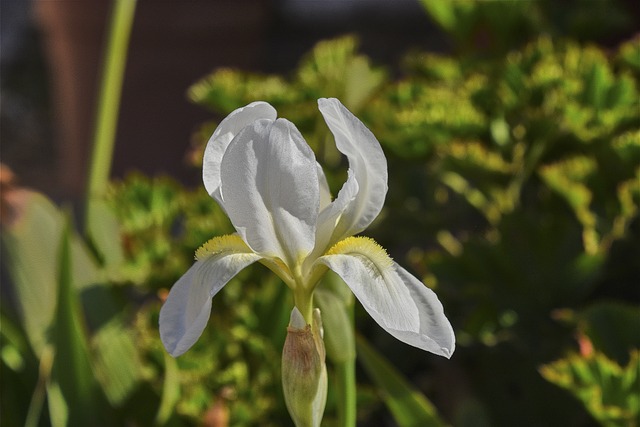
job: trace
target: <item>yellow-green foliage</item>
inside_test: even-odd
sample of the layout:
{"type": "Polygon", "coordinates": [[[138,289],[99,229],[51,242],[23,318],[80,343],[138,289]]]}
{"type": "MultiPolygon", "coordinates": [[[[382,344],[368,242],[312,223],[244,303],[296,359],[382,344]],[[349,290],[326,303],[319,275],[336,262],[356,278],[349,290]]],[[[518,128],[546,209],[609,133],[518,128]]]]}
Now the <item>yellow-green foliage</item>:
{"type": "Polygon", "coordinates": [[[541,367],[539,372],[549,381],[568,390],[585,405],[593,417],[605,426],[616,427],[633,427],[638,426],[640,414],[640,353],[637,349],[631,352],[629,363],[624,368],[608,358],[604,354],[597,352],[584,356],[574,353],[565,358],[541,367]]]}
{"type": "MultiPolygon", "coordinates": [[[[409,75],[400,82],[389,85],[375,98],[366,112],[374,131],[385,147],[401,158],[435,160],[442,182],[476,208],[493,224],[518,206],[537,174],[547,187],[566,201],[583,227],[583,243],[587,253],[596,254],[606,249],[614,235],[619,235],[620,224],[628,224],[632,207],[622,208],[612,195],[631,184],[622,184],[635,179],[634,167],[638,164],[638,129],[640,125],[640,97],[634,75],[627,69],[616,70],[605,53],[596,47],[556,41],[543,37],[522,50],[509,53],[502,63],[463,61],[456,62],[433,55],[412,56],[407,62],[409,75]]],[[[626,205],[638,205],[625,189],[626,205]]]]}

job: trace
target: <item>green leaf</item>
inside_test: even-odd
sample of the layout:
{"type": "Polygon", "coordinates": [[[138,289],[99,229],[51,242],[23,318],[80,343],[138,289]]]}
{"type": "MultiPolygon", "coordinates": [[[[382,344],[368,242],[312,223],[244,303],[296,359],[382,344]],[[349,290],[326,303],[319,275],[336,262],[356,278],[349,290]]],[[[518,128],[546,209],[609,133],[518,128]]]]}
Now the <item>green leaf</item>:
{"type": "Polygon", "coordinates": [[[111,404],[117,407],[124,403],[139,383],[141,378],[141,363],[131,330],[128,329],[123,319],[123,315],[115,315],[95,333],[91,340],[91,346],[94,356],[93,363],[95,374],[100,383],[105,394],[111,404]]]}
{"type": "Polygon", "coordinates": [[[611,84],[611,78],[608,73],[608,64],[604,63],[595,63],[592,67],[585,80],[585,103],[593,107],[597,111],[604,107],[606,93],[611,84]]]}
{"type": "MultiPolygon", "coordinates": [[[[49,339],[49,332],[54,316],[58,285],[59,265],[57,258],[52,255],[57,252],[62,236],[65,219],[60,210],[47,197],[32,191],[20,189],[11,191],[10,208],[16,214],[3,229],[2,239],[7,249],[7,264],[16,296],[18,314],[34,352],[38,357],[49,339]]],[[[74,261],[71,274],[74,279],[74,286],[82,288],[94,282],[98,276],[95,263],[82,243],[76,236],[69,234],[71,257],[74,261]]]]}
{"type": "Polygon", "coordinates": [[[335,365],[335,385],[338,417],[342,426],[347,427],[356,425],[356,395],[355,362],[356,357],[353,313],[354,307],[354,297],[350,290],[340,277],[331,272],[327,274],[321,284],[314,292],[314,302],[320,309],[322,314],[324,334],[324,340],[327,357],[335,365]]]}
{"type": "Polygon", "coordinates": [[[618,56],[618,60],[624,65],[629,68],[637,74],[635,75],[640,75],[640,38],[636,37],[635,38],[622,44],[619,49],[618,56]]]}
{"type": "MultiPolygon", "coordinates": [[[[41,357],[44,348],[52,343],[54,323],[60,314],[60,308],[56,309],[56,302],[60,301],[61,277],[63,269],[76,298],[81,297],[86,306],[86,317],[95,332],[90,348],[96,350],[95,369],[112,404],[120,403],[132,390],[138,381],[140,364],[137,358],[137,352],[131,335],[127,333],[122,317],[113,318],[121,309],[106,286],[96,284],[99,273],[94,261],[83,243],[70,228],[63,232],[65,219],[61,211],[44,196],[28,190],[13,190],[12,207],[17,214],[4,230],[3,237],[9,253],[9,267],[17,295],[18,311],[27,336],[36,356],[41,357]],[[55,256],[63,239],[67,242],[69,263],[65,264],[55,256]]],[[[101,234],[101,241],[112,240],[111,246],[118,243],[115,220],[107,218],[106,205],[96,213],[102,212],[101,221],[95,217],[95,230],[101,234]],[[104,223],[104,230],[99,224],[104,223]]],[[[117,263],[116,257],[103,252],[111,264],[117,263]]]]}
{"type": "Polygon", "coordinates": [[[94,376],[91,364],[88,344],[79,299],[74,283],[70,231],[68,227],[62,233],[60,249],[57,302],[52,333],[52,341],[55,351],[50,380],[47,386],[52,425],[105,425],[105,401],[94,376]]]}
{"type": "Polygon", "coordinates": [[[386,78],[386,73],[379,69],[372,68],[367,58],[362,56],[356,56],[351,61],[346,71],[345,80],[345,85],[344,104],[352,111],[359,111],[365,102],[370,99],[375,90],[379,88],[384,82],[386,78]]]}
{"type": "Polygon", "coordinates": [[[456,2],[433,0],[421,0],[422,4],[434,21],[443,28],[449,31],[454,30],[458,21],[456,14],[456,8],[457,10],[456,2]]]}
{"type": "Polygon", "coordinates": [[[11,321],[4,313],[0,313],[0,325],[3,325],[0,329],[0,357],[7,366],[15,372],[20,372],[25,368],[26,360],[28,356],[28,344],[20,328],[11,321]]]}
{"type": "Polygon", "coordinates": [[[446,425],[441,419],[432,403],[422,394],[418,391],[386,360],[371,347],[363,337],[358,335],[356,341],[358,359],[362,364],[370,378],[379,389],[383,399],[399,426],[404,427],[415,427],[442,426],[446,425]]]}
{"type": "Polygon", "coordinates": [[[6,264],[10,273],[17,303],[17,310],[28,339],[36,355],[40,356],[48,340],[48,333],[54,317],[57,292],[58,263],[55,254],[61,238],[64,221],[59,211],[50,201],[40,194],[25,190],[12,190],[11,207],[16,216],[3,229],[2,239],[6,247],[6,264]]]}
{"type": "Polygon", "coordinates": [[[332,362],[337,363],[342,363],[355,358],[355,343],[353,327],[349,316],[347,304],[336,295],[328,290],[319,287],[314,293],[314,302],[320,308],[322,315],[324,333],[324,339],[327,355],[332,362]]]}
{"type": "Polygon", "coordinates": [[[178,402],[180,398],[180,378],[179,369],[176,360],[164,351],[165,371],[162,394],[159,408],[155,420],[156,424],[160,426],[165,425],[170,418],[174,410],[175,406],[178,402]]]}

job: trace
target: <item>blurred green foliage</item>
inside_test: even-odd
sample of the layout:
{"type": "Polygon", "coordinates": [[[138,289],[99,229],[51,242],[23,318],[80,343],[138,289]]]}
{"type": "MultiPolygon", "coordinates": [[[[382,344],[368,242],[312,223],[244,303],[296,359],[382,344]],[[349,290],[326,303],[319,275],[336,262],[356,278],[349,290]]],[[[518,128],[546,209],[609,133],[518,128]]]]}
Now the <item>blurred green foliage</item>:
{"type": "MultiPolygon", "coordinates": [[[[368,232],[437,292],[456,331],[458,347],[452,360],[444,362],[394,341],[365,316],[356,315],[360,338],[326,331],[329,360],[336,363],[355,346],[365,374],[358,377],[358,414],[361,425],[379,425],[382,420],[410,426],[412,420],[460,426],[495,425],[626,425],[638,415],[638,384],[640,245],[640,38],[610,49],[555,36],[563,24],[575,29],[572,40],[586,40],[583,30],[608,7],[600,28],[624,28],[628,19],[613,2],[591,1],[577,14],[548,2],[422,2],[434,20],[451,35],[459,51],[455,57],[415,52],[406,56],[399,79],[358,53],[356,37],[345,37],[317,44],[290,76],[262,75],[227,69],[217,70],[188,89],[190,99],[221,117],[251,101],[265,100],[298,126],[323,165],[334,195],[346,177],[346,166],[315,106],[318,97],[337,97],[370,127],[382,144],[389,163],[390,188],[382,215],[368,232]],[[489,55],[477,55],[478,42],[493,48],[489,55]],[[340,343],[349,343],[343,355],[340,343]]],[[[113,185],[98,212],[90,246],[69,227],[67,215],[42,196],[28,192],[9,200],[18,220],[4,224],[2,238],[13,288],[2,302],[1,355],[2,392],[1,425],[291,425],[280,390],[280,356],[292,302],[286,287],[258,265],[242,272],[214,299],[211,324],[193,348],[176,360],[165,354],[156,329],[159,308],[170,287],[191,264],[196,248],[213,236],[232,232],[228,219],[203,188],[189,189],[169,178],[151,178],[135,174],[113,185]]],[[[336,374],[330,363],[326,426],[338,424],[336,374]]],[[[216,123],[212,121],[196,133],[195,166],[216,123]]],[[[317,304],[331,304],[338,294],[319,290],[317,304]]]]}
{"type": "Polygon", "coordinates": [[[587,356],[576,354],[571,354],[566,358],[541,367],[541,374],[548,380],[568,390],[580,399],[594,417],[604,426],[623,426],[630,427],[637,426],[640,415],[640,396],[637,392],[640,388],[640,353],[636,350],[631,355],[629,363],[626,367],[622,367],[609,359],[601,353],[596,353],[587,356]]]}
{"type": "Polygon", "coordinates": [[[454,47],[460,51],[471,54],[482,52],[498,56],[507,51],[518,48],[543,32],[555,36],[568,35],[577,40],[584,41],[607,40],[618,38],[636,30],[633,14],[623,2],[612,0],[579,0],[571,2],[535,1],[495,1],[477,0],[455,1],[420,0],[431,19],[453,39],[454,47]]]}
{"type": "MultiPolygon", "coordinates": [[[[638,276],[638,206],[640,202],[640,124],[637,68],[632,59],[639,41],[625,43],[612,55],[594,46],[542,37],[500,59],[460,58],[414,53],[406,58],[404,75],[399,81],[378,80],[388,74],[374,67],[364,74],[361,92],[366,100],[351,106],[380,140],[389,160],[390,189],[381,225],[372,232],[396,256],[406,257],[429,285],[436,287],[457,327],[460,359],[475,359],[471,366],[459,365],[472,384],[470,402],[479,401],[493,424],[512,425],[525,416],[533,424],[555,419],[559,424],[584,422],[589,418],[561,394],[539,376],[537,367],[576,345],[572,332],[576,327],[556,319],[557,310],[578,311],[603,294],[615,301],[639,300],[638,276]],[[625,261],[611,261],[614,252],[625,261]],[[553,403],[541,405],[552,395],[553,403]]],[[[355,62],[367,63],[357,54],[355,38],[347,37],[318,45],[289,79],[227,70],[217,71],[190,88],[191,99],[223,115],[250,101],[234,85],[241,80],[249,87],[267,87],[277,79],[281,89],[297,94],[286,102],[284,92],[261,93],[262,99],[277,106],[281,115],[295,121],[329,169],[329,181],[336,192],[344,176],[344,164],[332,153],[323,150],[328,136],[312,110],[318,93],[299,77],[325,57],[323,76],[348,75],[355,62]]],[[[348,97],[345,87],[337,83],[328,84],[324,83],[323,96],[348,97]]],[[[632,316],[616,325],[621,334],[631,334],[637,319],[632,316]]],[[[639,346],[637,340],[618,344],[628,350],[639,346]]]]}

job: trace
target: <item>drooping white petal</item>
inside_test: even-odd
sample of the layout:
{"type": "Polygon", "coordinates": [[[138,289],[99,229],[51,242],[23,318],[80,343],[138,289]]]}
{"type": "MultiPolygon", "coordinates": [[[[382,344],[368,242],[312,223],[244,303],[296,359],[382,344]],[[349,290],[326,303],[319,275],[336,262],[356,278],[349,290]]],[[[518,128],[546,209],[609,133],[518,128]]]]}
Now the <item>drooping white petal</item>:
{"type": "Polygon", "coordinates": [[[390,334],[402,341],[422,349],[450,358],[455,350],[455,335],[452,326],[446,317],[441,303],[434,292],[423,283],[399,265],[395,263],[395,269],[399,277],[407,287],[419,310],[420,326],[418,331],[388,330],[390,334]]]}
{"type": "Polygon", "coordinates": [[[252,249],[265,257],[278,257],[290,266],[297,263],[311,251],[314,245],[319,203],[319,186],[316,161],[312,150],[292,123],[284,119],[274,121],[260,120],[244,128],[229,145],[221,163],[221,191],[227,213],[234,227],[252,249]]]}
{"type": "MultiPolygon", "coordinates": [[[[340,192],[334,203],[340,206],[341,210],[331,242],[334,243],[344,237],[354,235],[365,229],[378,215],[383,206],[387,190],[387,163],[384,154],[378,141],[368,128],[335,98],[327,99],[323,98],[318,100],[319,109],[334,136],[338,150],[348,157],[349,168],[353,173],[349,175],[345,186],[351,187],[350,191],[340,192]],[[347,198],[351,197],[354,185],[349,181],[356,181],[358,190],[356,196],[347,201],[341,200],[341,196],[347,198]]],[[[331,216],[327,216],[328,221],[335,220],[331,216]]]]}
{"type": "Polygon", "coordinates": [[[194,263],[192,267],[174,284],[160,312],[159,325],[161,339],[166,349],[172,356],[176,357],[184,353],[195,343],[202,333],[210,316],[212,297],[220,291],[229,280],[245,267],[260,259],[260,255],[245,252],[237,253],[225,250],[194,263]]]}
{"type": "Polygon", "coordinates": [[[340,276],[351,289],[363,306],[369,313],[384,329],[401,330],[419,330],[419,318],[418,309],[406,287],[398,277],[391,264],[383,266],[362,255],[341,254],[323,256],[320,260],[340,276]]]}
{"type": "Polygon", "coordinates": [[[272,106],[265,102],[254,102],[244,107],[236,109],[225,118],[218,126],[209,140],[205,149],[203,161],[203,181],[207,191],[221,206],[223,205],[220,194],[220,165],[223,155],[232,139],[246,126],[259,119],[266,119],[275,120],[277,116],[276,110],[272,106]]]}
{"type": "Polygon", "coordinates": [[[455,346],[455,337],[451,326],[435,293],[416,278],[390,259],[382,249],[370,239],[358,237],[351,237],[340,242],[318,261],[326,265],[340,276],[351,289],[364,308],[379,325],[396,338],[408,344],[448,358],[452,356],[455,346]]]}

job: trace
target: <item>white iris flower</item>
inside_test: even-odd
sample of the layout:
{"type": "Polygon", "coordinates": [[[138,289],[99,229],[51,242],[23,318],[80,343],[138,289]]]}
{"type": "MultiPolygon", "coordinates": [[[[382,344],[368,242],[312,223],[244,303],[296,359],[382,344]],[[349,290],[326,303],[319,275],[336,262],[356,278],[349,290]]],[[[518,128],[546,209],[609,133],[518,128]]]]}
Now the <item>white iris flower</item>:
{"type": "Polygon", "coordinates": [[[160,313],[160,334],[167,351],[174,356],[180,356],[193,345],[202,333],[210,316],[212,298],[242,269],[257,261],[276,273],[294,293],[294,303],[308,324],[312,323],[314,289],[327,270],[331,269],[341,277],[374,320],[394,337],[408,344],[450,358],[455,348],[455,336],[441,304],[433,291],[391,259],[383,248],[368,237],[352,237],[367,228],[380,212],[387,192],[387,163],[379,143],[372,133],[336,99],[319,99],[319,109],[335,139],[338,150],[346,156],[349,163],[348,178],[336,198],[332,201],[325,176],[311,149],[295,126],[286,119],[278,118],[275,109],[265,102],[255,102],[234,111],[221,122],[209,141],[204,154],[203,179],[207,192],[222,206],[238,234],[215,237],[198,249],[195,263],[173,286],[160,313]]]}

